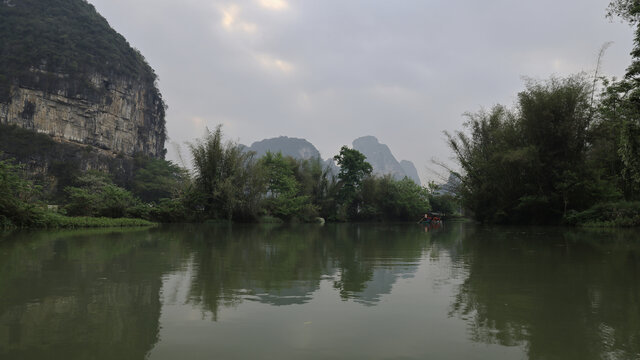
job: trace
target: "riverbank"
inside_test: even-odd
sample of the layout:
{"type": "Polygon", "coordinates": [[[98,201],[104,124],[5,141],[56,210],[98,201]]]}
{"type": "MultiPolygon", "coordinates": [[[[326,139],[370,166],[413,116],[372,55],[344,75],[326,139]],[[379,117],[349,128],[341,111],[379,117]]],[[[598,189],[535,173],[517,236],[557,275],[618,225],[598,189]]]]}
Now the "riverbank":
{"type": "Polygon", "coordinates": [[[597,204],[585,211],[569,213],[564,220],[565,224],[574,226],[583,227],[615,228],[630,227],[636,227],[640,226],[640,202],[636,201],[619,201],[617,202],[610,202],[597,204]]]}
{"type": "Polygon", "coordinates": [[[33,222],[28,226],[17,226],[7,219],[0,218],[0,231],[4,231],[13,230],[21,228],[40,229],[65,229],[88,228],[126,227],[136,227],[155,226],[157,223],[141,219],[131,218],[117,218],[95,217],[71,217],[51,212],[43,212],[37,219],[33,219],[33,222]]]}

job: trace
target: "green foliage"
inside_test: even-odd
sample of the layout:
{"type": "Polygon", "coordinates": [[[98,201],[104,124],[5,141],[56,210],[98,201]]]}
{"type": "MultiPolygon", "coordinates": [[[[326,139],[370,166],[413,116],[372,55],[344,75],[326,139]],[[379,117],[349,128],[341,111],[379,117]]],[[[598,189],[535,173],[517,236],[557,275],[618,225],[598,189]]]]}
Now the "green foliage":
{"type": "Polygon", "coordinates": [[[607,13],[608,17],[618,16],[630,23],[633,24],[637,23],[639,19],[637,14],[640,14],[640,3],[636,0],[615,0],[610,2],[607,13]]]}
{"type": "Polygon", "coordinates": [[[576,225],[590,227],[621,227],[640,226],[640,202],[637,201],[633,202],[621,201],[617,202],[599,203],[582,212],[573,212],[565,218],[565,223],[571,225],[576,225]]]}
{"type": "Polygon", "coordinates": [[[0,224],[0,228],[27,227],[35,225],[43,212],[42,207],[36,200],[40,192],[40,188],[36,186],[30,181],[24,179],[21,175],[21,167],[12,163],[10,160],[0,160],[0,195],[0,224]]]}
{"type": "Polygon", "coordinates": [[[338,176],[339,179],[338,202],[342,208],[341,212],[348,217],[356,216],[358,206],[357,195],[363,179],[372,172],[372,166],[366,161],[366,157],[357,150],[342,146],[339,154],[333,157],[340,169],[338,176]]]}
{"type": "Polygon", "coordinates": [[[140,157],[136,159],[136,165],[137,169],[132,184],[132,193],[145,202],[156,202],[177,196],[182,192],[188,180],[188,172],[170,161],[162,159],[156,159],[144,157],[140,157]]]}
{"type": "Polygon", "coordinates": [[[437,213],[441,213],[447,215],[453,215],[458,213],[460,206],[460,200],[454,195],[448,192],[443,192],[440,186],[436,185],[433,181],[428,184],[428,200],[432,211],[437,213]]]}
{"type": "Polygon", "coordinates": [[[98,73],[111,78],[121,77],[138,79],[147,84],[153,89],[151,96],[161,103],[160,94],[153,85],[156,79],[156,75],[139,52],[131,47],[125,38],[112,29],[104,18],[98,14],[93,6],[84,0],[22,0],[14,2],[13,6],[1,5],[0,11],[0,102],[6,102],[10,96],[9,89],[10,84],[17,83],[50,92],[62,89],[70,91],[69,96],[81,95],[89,98],[99,94],[110,84],[92,84],[89,79],[92,74],[98,73]]]}
{"type": "Polygon", "coordinates": [[[400,221],[406,221],[411,220],[431,210],[428,198],[429,195],[427,190],[406,177],[401,180],[394,180],[391,175],[386,175],[382,177],[368,177],[363,180],[359,196],[360,210],[357,214],[353,215],[352,219],[368,221],[381,221],[385,220],[400,221]]]}
{"type": "Polygon", "coordinates": [[[223,143],[223,137],[220,125],[215,131],[209,132],[201,139],[190,145],[195,173],[195,182],[197,190],[200,194],[204,211],[209,218],[230,220],[235,217],[239,219],[255,219],[258,213],[262,194],[264,193],[264,181],[253,160],[253,153],[243,151],[242,147],[233,142],[223,143]]]}
{"type": "MultiPolygon", "coordinates": [[[[64,228],[122,226],[147,226],[153,224],[147,221],[138,219],[112,219],[88,217],[71,217],[45,210],[45,206],[36,199],[40,196],[40,188],[21,176],[21,167],[13,164],[8,160],[0,160],[0,194],[4,194],[0,198],[0,229],[25,228],[64,228]]],[[[108,201],[102,205],[104,209],[113,210],[114,197],[112,193],[103,197],[108,201]]],[[[97,176],[91,174],[86,177],[92,176],[99,179],[90,182],[94,184],[100,183],[105,186],[109,186],[108,182],[97,176]]],[[[95,200],[86,195],[83,199],[95,200]]],[[[120,194],[123,190],[115,189],[116,193],[120,194]]]]}
{"type": "Polygon", "coordinates": [[[108,227],[133,227],[150,226],[155,225],[154,223],[143,219],[127,218],[88,217],[71,217],[51,212],[46,212],[43,218],[41,225],[37,227],[52,229],[61,228],[85,228],[108,227]]]}
{"type": "Polygon", "coordinates": [[[307,195],[301,195],[298,182],[294,175],[294,170],[298,168],[298,164],[295,159],[288,157],[283,157],[281,153],[274,154],[267,152],[258,162],[266,181],[267,187],[266,197],[264,201],[265,207],[268,213],[284,220],[291,220],[294,216],[303,217],[303,220],[309,221],[317,216],[317,211],[313,205],[309,204],[310,197],[307,195]]]}
{"type": "Polygon", "coordinates": [[[466,206],[472,210],[480,221],[519,223],[558,223],[568,209],[579,209],[590,203],[593,194],[588,191],[586,181],[590,176],[587,168],[588,130],[591,123],[589,101],[589,85],[583,77],[577,76],[564,79],[552,79],[544,83],[528,82],[525,91],[519,93],[517,107],[513,111],[497,105],[489,112],[470,113],[467,125],[471,131],[470,135],[459,132],[454,135],[447,134],[449,143],[465,173],[462,179],[461,195],[466,206]]]}
{"type": "Polygon", "coordinates": [[[81,176],[76,179],[77,186],[69,187],[65,189],[68,194],[69,201],[65,208],[68,214],[74,216],[85,216],[119,218],[127,216],[128,209],[136,207],[140,202],[130,192],[113,184],[107,174],[91,171],[81,176]]]}

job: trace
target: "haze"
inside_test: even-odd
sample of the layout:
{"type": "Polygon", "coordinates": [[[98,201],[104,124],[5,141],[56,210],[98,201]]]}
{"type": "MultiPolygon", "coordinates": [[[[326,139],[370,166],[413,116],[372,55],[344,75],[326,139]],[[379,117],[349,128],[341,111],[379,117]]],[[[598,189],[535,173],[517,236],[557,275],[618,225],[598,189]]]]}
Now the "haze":
{"type": "Polygon", "coordinates": [[[436,178],[432,159],[450,163],[451,154],[445,143],[443,131],[461,130],[465,119],[462,113],[489,107],[497,103],[511,104],[523,86],[522,76],[545,79],[552,75],[565,76],[583,71],[593,73],[599,48],[607,41],[615,42],[606,53],[601,74],[620,77],[630,63],[633,29],[617,20],[604,18],[608,1],[597,0],[531,1],[496,0],[432,1],[336,1],[250,0],[233,2],[196,0],[89,0],[99,12],[144,55],[159,76],[159,87],[167,103],[168,159],[177,160],[176,145],[203,136],[205,128],[221,124],[227,137],[247,145],[259,140],[282,135],[304,138],[313,143],[325,158],[335,155],[340,147],[363,135],[373,135],[390,147],[396,158],[414,161],[423,181],[436,178]]]}

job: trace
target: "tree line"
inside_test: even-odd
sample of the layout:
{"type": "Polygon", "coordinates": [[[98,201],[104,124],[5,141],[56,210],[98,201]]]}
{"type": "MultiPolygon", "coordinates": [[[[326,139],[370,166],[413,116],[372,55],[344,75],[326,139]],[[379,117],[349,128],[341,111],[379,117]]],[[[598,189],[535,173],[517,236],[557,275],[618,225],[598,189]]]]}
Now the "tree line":
{"type": "Polygon", "coordinates": [[[636,28],[635,46],[631,54],[633,59],[622,80],[599,77],[597,71],[592,77],[582,74],[543,81],[527,81],[513,108],[497,105],[490,109],[468,114],[467,130],[448,134],[448,144],[455,154],[461,169],[459,192],[465,207],[471,211],[478,220],[491,223],[580,224],[599,226],[640,226],[640,4],[637,0],[620,0],[610,3],[608,16],[619,16],[636,28]]]}
{"type": "Polygon", "coordinates": [[[117,184],[109,173],[91,170],[77,175],[64,187],[62,195],[44,193],[38,184],[30,180],[22,167],[9,160],[0,161],[0,188],[5,195],[0,200],[0,222],[4,228],[17,227],[55,227],[60,216],[100,218],[136,218],[159,222],[201,222],[212,221],[267,222],[366,221],[412,221],[431,210],[454,209],[451,205],[454,199],[438,194],[434,187],[425,188],[406,178],[398,181],[391,176],[372,176],[372,167],[360,151],[343,146],[334,159],[341,168],[336,175],[319,158],[302,160],[276,153],[269,153],[259,158],[239,144],[225,139],[222,128],[218,127],[188,145],[193,167],[190,171],[167,160],[136,157],[134,176],[125,184],[117,184]],[[47,202],[54,200],[62,203],[57,209],[57,218],[52,220],[50,212],[43,210],[47,202]]]}

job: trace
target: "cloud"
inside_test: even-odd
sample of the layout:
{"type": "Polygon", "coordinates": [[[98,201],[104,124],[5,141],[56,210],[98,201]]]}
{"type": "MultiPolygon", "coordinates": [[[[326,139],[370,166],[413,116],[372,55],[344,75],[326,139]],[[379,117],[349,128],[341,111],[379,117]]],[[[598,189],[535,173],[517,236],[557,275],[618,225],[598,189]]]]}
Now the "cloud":
{"type": "Polygon", "coordinates": [[[235,4],[230,5],[226,6],[220,8],[222,15],[221,23],[224,28],[229,31],[241,31],[247,33],[255,33],[257,29],[257,25],[256,24],[239,20],[239,16],[241,12],[241,7],[235,4]]]}
{"type": "Polygon", "coordinates": [[[294,71],[294,67],[292,63],[286,61],[272,56],[268,54],[258,54],[256,57],[263,66],[268,69],[274,69],[286,74],[290,73],[294,71]]]}
{"type": "Polygon", "coordinates": [[[288,3],[283,0],[259,0],[258,2],[260,6],[272,10],[285,10],[289,7],[288,3]]]}
{"type": "MultiPolygon", "coordinates": [[[[202,136],[203,127],[223,123],[225,134],[246,144],[266,138],[282,135],[307,138],[327,157],[335,155],[341,146],[360,136],[372,134],[388,145],[397,158],[411,160],[426,178],[432,176],[424,170],[432,157],[447,161],[451,154],[441,132],[460,130],[465,119],[461,114],[499,103],[511,106],[524,86],[520,76],[544,79],[553,74],[560,76],[594,68],[599,47],[607,41],[616,41],[605,56],[601,71],[603,75],[621,75],[630,62],[629,53],[633,45],[633,29],[625,24],[610,22],[604,17],[606,5],[602,0],[541,0],[534,2],[499,0],[421,1],[321,0],[313,1],[265,0],[89,0],[117,31],[123,34],[131,44],[139,49],[159,76],[160,89],[169,106],[167,113],[167,130],[171,139],[179,143],[202,136]]],[[[169,148],[169,159],[175,151],[169,148]]]]}

